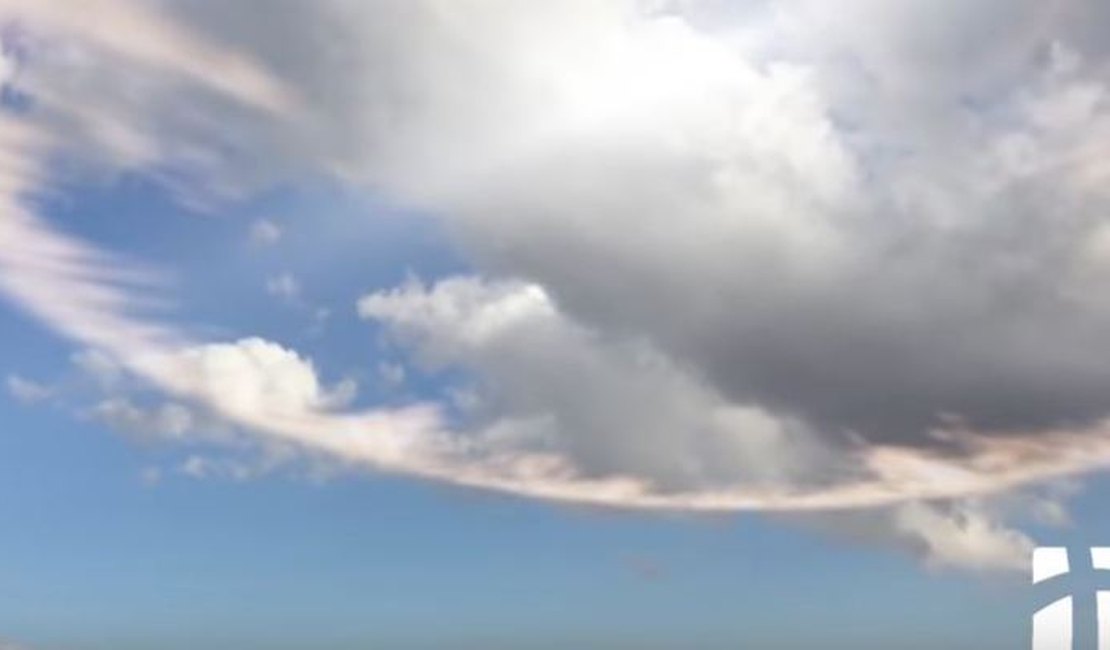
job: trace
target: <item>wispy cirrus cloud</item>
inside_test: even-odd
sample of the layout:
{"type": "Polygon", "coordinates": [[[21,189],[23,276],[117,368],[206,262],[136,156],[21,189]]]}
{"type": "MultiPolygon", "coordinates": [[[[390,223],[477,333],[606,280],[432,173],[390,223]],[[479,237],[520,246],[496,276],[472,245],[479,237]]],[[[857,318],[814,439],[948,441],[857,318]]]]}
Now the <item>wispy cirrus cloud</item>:
{"type": "Polygon", "coordinates": [[[250,243],[256,246],[271,246],[277,244],[282,238],[284,234],[284,230],[276,223],[267,219],[259,219],[252,223],[249,233],[249,239],[250,243]]]}
{"type": "Polygon", "coordinates": [[[41,401],[47,399],[53,394],[53,390],[47,385],[28,379],[16,374],[10,374],[6,377],[5,385],[9,394],[16,400],[25,404],[29,404],[41,401]]]}

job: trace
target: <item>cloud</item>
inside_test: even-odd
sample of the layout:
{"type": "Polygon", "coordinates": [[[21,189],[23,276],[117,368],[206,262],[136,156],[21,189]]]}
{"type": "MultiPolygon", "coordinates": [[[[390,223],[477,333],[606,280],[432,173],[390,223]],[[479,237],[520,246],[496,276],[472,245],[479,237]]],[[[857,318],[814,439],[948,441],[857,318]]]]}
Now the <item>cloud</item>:
{"type": "Polygon", "coordinates": [[[1010,572],[1018,574],[1027,572],[1035,542],[1015,527],[1014,522],[1026,522],[1036,519],[1043,525],[1060,526],[1063,522],[1055,518],[1041,518],[1041,514],[1051,511],[1057,514],[1063,506],[1056,496],[1041,488],[1035,491],[1021,490],[1002,497],[907,502],[883,508],[845,512],[809,514],[804,517],[790,516],[788,521],[859,544],[899,549],[919,556],[930,570],[940,571],[1010,572]]]}
{"type": "MultiPolygon", "coordinates": [[[[1099,346],[1105,309],[1089,302],[1099,265],[1085,251],[1104,199],[1095,179],[1106,111],[1096,99],[1104,75],[1097,62],[1105,55],[1082,36],[1090,3],[1070,2],[1048,13],[1036,2],[1002,12],[996,4],[855,3],[845,12],[807,1],[748,11],[735,32],[708,32],[679,13],[646,9],[642,3],[567,3],[536,13],[503,5],[436,11],[423,2],[360,8],[327,6],[307,16],[291,9],[290,21],[317,23],[347,64],[336,68],[309,34],[289,83],[317,99],[306,113],[313,144],[280,141],[405,200],[431,207],[451,222],[482,266],[539,284],[584,326],[642,340],[675,363],[693,365],[725,397],[801,418],[830,437],[932,446],[930,431],[953,413],[983,431],[1014,432],[1098,420],[1107,373],[1086,350],[1099,346]],[[451,82],[456,78],[482,79],[480,93],[451,82]],[[1081,63],[1060,67],[1060,52],[1081,63]]],[[[260,61],[288,56],[281,25],[255,32],[245,11],[217,9],[182,13],[183,19],[233,44],[248,29],[260,61]]]]}
{"type": "Polygon", "coordinates": [[[213,47],[195,32],[181,29],[171,21],[166,20],[153,9],[121,0],[95,0],[78,9],[48,5],[30,0],[4,0],[0,5],[0,10],[9,21],[17,21],[39,38],[78,38],[82,45],[100,49],[105,56],[116,56],[170,73],[180,74],[216,89],[240,101],[272,110],[283,110],[293,101],[286,90],[249,61],[229,50],[213,47]],[[121,33],[130,34],[127,39],[118,38],[121,33]],[[89,20],[89,16],[96,16],[99,20],[89,20]]]}
{"type": "Polygon", "coordinates": [[[267,279],[265,287],[268,294],[281,300],[287,303],[292,303],[297,301],[301,295],[301,284],[291,273],[284,273],[277,276],[271,277],[267,279]]]}
{"type": "Polygon", "coordinates": [[[1022,572],[1027,570],[1035,543],[1024,534],[1004,527],[984,513],[967,504],[961,504],[947,509],[938,506],[917,503],[901,506],[895,512],[895,529],[917,540],[923,545],[925,560],[934,566],[1022,572]]]}
{"type": "Polygon", "coordinates": [[[71,357],[72,363],[82,374],[92,379],[102,390],[111,390],[119,386],[124,379],[124,370],[110,354],[102,350],[90,348],[74,353],[71,357]]]}
{"type": "Polygon", "coordinates": [[[214,458],[197,455],[191,455],[178,465],[177,470],[180,474],[196,480],[227,480],[241,482],[255,479],[270,471],[281,462],[280,456],[272,455],[263,462],[248,462],[227,458],[214,458]]]}
{"type": "Polygon", "coordinates": [[[50,387],[14,374],[9,374],[6,379],[6,387],[10,395],[19,402],[26,404],[30,404],[42,401],[52,396],[53,391],[50,387]]]}
{"type": "Polygon", "coordinates": [[[1006,436],[978,431],[954,421],[929,431],[936,444],[957,451],[857,442],[847,446],[802,422],[749,407],[739,407],[685,369],[636,344],[619,345],[569,319],[538,285],[516,282],[490,283],[466,277],[446,280],[430,288],[414,280],[403,288],[368,295],[359,302],[360,313],[383,324],[398,343],[413,348],[419,361],[431,368],[463,367],[475,374],[479,413],[467,423],[497,450],[513,450],[522,457],[548,452],[568,462],[573,472],[558,463],[532,486],[513,485],[513,489],[532,490],[558,498],[577,498],[576,482],[618,476],[633,480],[619,497],[595,495],[597,499],[615,498],[627,505],[700,508],[825,508],[875,506],[917,499],[947,499],[1002,490],[1072,472],[1102,468],[1109,440],[1101,423],[1084,430],[1058,430],[1006,436]]]}
{"type": "Polygon", "coordinates": [[[433,368],[458,367],[474,373],[484,411],[469,426],[499,435],[498,444],[550,450],[565,456],[587,476],[599,477],[622,473],[649,478],[656,486],[689,489],[717,487],[734,483],[789,483],[814,474],[816,459],[824,456],[820,444],[799,424],[775,418],[764,411],[730,404],[701,382],[644,346],[617,345],[565,318],[540,286],[518,282],[486,282],[470,276],[445,280],[430,288],[415,281],[400,289],[368,295],[359,302],[360,315],[379,322],[400,341],[413,346],[422,362],[433,368]]]}
{"type": "Polygon", "coordinates": [[[853,2],[844,7],[808,0],[752,4],[720,18],[713,4],[570,0],[537,8],[501,1],[468,6],[427,2],[266,4],[267,21],[256,20],[261,4],[170,3],[127,13],[127,2],[103,2],[104,20],[86,21],[37,3],[4,3],[0,12],[24,24],[28,58],[8,77],[35,100],[35,111],[1,120],[0,288],[46,323],[170,394],[273,439],[366,466],[536,497],[630,507],[705,509],[835,509],[948,499],[955,503],[902,506],[888,523],[940,561],[1013,565],[1027,541],[961,500],[1110,464],[1110,367],[1101,360],[1110,330],[1106,150],[1110,148],[1109,51],[1103,40],[1110,14],[1094,2],[853,2]],[[472,382],[451,388],[469,399],[349,412],[301,354],[268,340],[205,343],[142,315],[149,274],[57,231],[30,210],[25,196],[50,184],[42,161],[59,150],[95,169],[146,171],[192,200],[238,196],[280,181],[328,174],[442,218],[481,274],[370,292],[358,306],[429,370],[459,368],[472,382]]]}
{"type": "Polygon", "coordinates": [[[133,403],[129,399],[117,397],[106,399],[97,404],[89,413],[91,417],[127,434],[146,440],[183,440],[195,433],[198,423],[196,417],[191,410],[180,404],[172,403],[165,403],[152,408],[144,408],[133,403]]]}
{"type": "Polygon", "coordinates": [[[382,362],[377,365],[377,374],[386,387],[396,388],[401,386],[406,382],[407,372],[403,365],[395,363],[382,362]]]}
{"type": "Polygon", "coordinates": [[[249,240],[252,245],[259,246],[271,246],[277,244],[282,238],[284,234],[284,230],[278,225],[272,221],[265,219],[259,219],[252,223],[249,233],[249,240]]]}

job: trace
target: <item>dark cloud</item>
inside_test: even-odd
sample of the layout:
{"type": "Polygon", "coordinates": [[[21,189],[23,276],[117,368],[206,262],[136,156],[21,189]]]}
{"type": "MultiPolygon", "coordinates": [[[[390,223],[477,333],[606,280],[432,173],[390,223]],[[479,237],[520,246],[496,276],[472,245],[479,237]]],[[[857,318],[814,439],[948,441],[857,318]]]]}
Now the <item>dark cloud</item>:
{"type": "Polygon", "coordinates": [[[1093,2],[854,2],[842,7],[801,0],[731,12],[712,2],[663,5],[653,14],[635,3],[597,5],[569,2],[535,16],[501,4],[467,12],[431,3],[266,4],[263,26],[255,4],[170,3],[168,10],[203,34],[248,52],[294,87],[309,109],[296,131],[264,137],[267,146],[331,165],[409,202],[439,211],[487,271],[538,281],[570,316],[611,340],[643,340],[735,403],[801,419],[830,438],[935,445],[930,430],[954,419],[986,432],[1009,433],[1091,424],[1110,412],[1110,365],[1100,352],[1110,340],[1110,315],[1099,293],[1105,281],[1100,241],[1108,204],[1095,154],[1110,125],[1104,93],[1107,53],[1094,35],[1108,13],[1093,2]]]}

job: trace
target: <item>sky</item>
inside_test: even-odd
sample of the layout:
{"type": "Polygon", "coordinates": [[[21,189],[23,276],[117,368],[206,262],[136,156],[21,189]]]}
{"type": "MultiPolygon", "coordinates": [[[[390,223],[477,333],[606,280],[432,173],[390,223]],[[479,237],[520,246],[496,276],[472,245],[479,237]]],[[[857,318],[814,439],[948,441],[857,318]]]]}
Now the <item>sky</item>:
{"type": "Polygon", "coordinates": [[[1110,464],[1110,175],[1110,5],[1094,0],[761,0],[355,1],[0,0],[0,650],[475,648],[489,649],[1024,648],[1039,595],[1027,582],[1034,547],[1110,545],[1104,469],[1110,464]]]}

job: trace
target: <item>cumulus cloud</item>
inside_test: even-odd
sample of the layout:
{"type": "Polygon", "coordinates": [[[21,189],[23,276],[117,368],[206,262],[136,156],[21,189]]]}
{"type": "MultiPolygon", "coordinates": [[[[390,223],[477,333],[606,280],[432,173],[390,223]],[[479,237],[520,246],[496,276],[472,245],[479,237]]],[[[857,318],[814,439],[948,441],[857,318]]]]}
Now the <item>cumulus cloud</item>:
{"type": "Polygon", "coordinates": [[[446,280],[429,289],[415,281],[402,288],[365,296],[359,303],[360,314],[383,324],[399,341],[415,347],[421,360],[432,368],[452,366],[471,370],[480,386],[481,413],[471,413],[470,427],[499,433],[499,444],[549,449],[571,459],[582,472],[598,477],[622,473],[649,477],[660,487],[692,489],[724,486],[736,481],[788,483],[814,474],[817,459],[825,455],[819,442],[799,423],[782,420],[756,408],[745,408],[728,402],[702,382],[645,346],[609,341],[567,319],[538,285],[515,282],[490,283],[466,276],[446,280]]]}
{"type": "Polygon", "coordinates": [[[894,516],[895,530],[907,536],[916,543],[922,545],[927,562],[935,566],[997,570],[1026,571],[1035,543],[1022,533],[1009,529],[972,504],[960,504],[947,508],[935,505],[913,503],[896,508],[894,516]]]}
{"type": "MultiPolygon", "coordinates": [[[[18,23],[27,64],[8,75],[38,102],[29,115],[0,121],[4,218],[0,223],[0,287],[41,319],[180,399],[301,447],[379,468],[547,498],[641,507],[825,509],[968,497],[1110,464],[1110,367],[1100,352],[1110,341],[1108,194],[1110,131],[1108,12],[1091,0],[945,2],[755,2],[723,14],[719,3],[569,0],[528,7],[513,2],[264,3],[222,3],[166,3],[126,13],[127,3],[102,1],[103,21],[9,0],[0,12],[18,23]],[[40,160],[60,147],[98,168],[146,170],[189,197],[239,195],[281,179],[325,173],[438,215],[484,274],[370,292],[358,307],[429,369],[461,368],[471,380],[443,400],[399,410],[342,411],[342,386],[329,388],[299,353],[260,338],[216,344],[192,340],[171,327],[137,316],[137,271],[53,229],[16,198],[47,183],[40,160]]],[[[1012,565],[1029,543],[968,503],[902,506],[889,525],[918,539],[932,557],[1012,565]]]]}
{"type": "Polygon", "coordinates": [[[908,502],[885,508],[790,517],[790,521],[860,544],[896,548],[918,555],[928,568],[936,571],[1027,572],[1034,541],[1015,527],[1014,522],[1036,519],[1044,525],[1058,526],[1063,523],[1054,517],[1040,518],[1047,511],[1058,513],[1063,506],[1053,495],[1021,490],[1003,497],[908,502]]]}
{"type": "MultiPolygon", "coordinates": [[[[311,152],[348,173],[445,214],[483,265],[542,284],[575,320],[618,336],[644,339],[662,355],[693,365],[727,398],[798,416],[833,437],[933,446],[929,430],[953,414],[982,430],[1009,432],[1097,421],[1108,372],[1086,350],[1096,347],[1106,311],[1092,300],[1099,278],[1098,252],[1087,252],[1105,197],[1097,182],[1105,112],[1100,103],[1104,53],[1085,35],[1089,22],[1106,18],[1088,3],[1024,3],[1017,12],[991,3],[854,3],[845,12],[807,1],[750,9],[734,29],[710,33],[680,13],[639,3],[565,3],[537,12],[505,4],[447,9],[423,3],[361,7],[332,6],[312,12],[324,35],[351,35],[339,73],[310,34],[302,40],[304,64],[286,79],[316,99],[309,112],[313,128],[336,127],[335,135],[314,131],[311,152]],[[458,78],[483,80],[477,93],[451,83],[458,78]]],[[[230,43],[240,40],[249,12],[211,8],[180,12],[182,18],[230,43]]],[[[259,60],[279,62],[287,42],[279,25],[251,34],[259,60]]]]}

